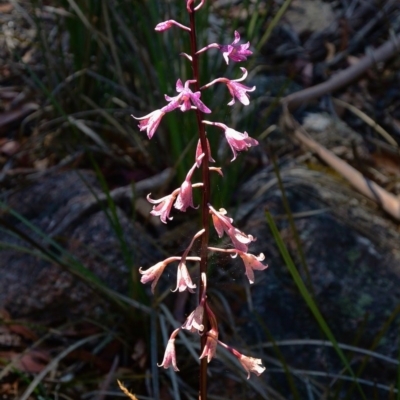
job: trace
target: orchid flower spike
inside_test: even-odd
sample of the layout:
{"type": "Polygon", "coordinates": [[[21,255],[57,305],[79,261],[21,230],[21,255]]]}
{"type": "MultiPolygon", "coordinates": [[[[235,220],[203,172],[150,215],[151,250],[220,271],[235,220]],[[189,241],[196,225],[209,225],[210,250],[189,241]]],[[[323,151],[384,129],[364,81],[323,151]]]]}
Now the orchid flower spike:
{"type": "Polygon", "coordinates": [[[140,131],[145,130],[147,131],[148,138],[151,139],[153,136],[162,118],[165,114],[167,112],[165,112],[161,110],[156,110],[145,116],[138,118],[132,115],[131,116],[135,119],[140,121],[139,124],[140,131]]]}
{"type": "Polygon", "coordinates": [[[212,122],[204,120],[202,122],[206,124],[217,126],[225,131],[225,137],[232,151],[234,156],[231,162],[235,160],[237,156],[237,152],[242,151],[247,151],[250,147],[258,145],[258,141],[253,138],[249,137],[247,132],[242,133],[235,130],[226,126],[225,124],[216,122],[212,122]]]}
{"type": "Polygon", "coordinates": [[[227,104],[231,106],[235,104],[235,98],[237,98],[242,104],[246,106],[250,104],[248,92],[253,92],[256,88],[255,86],[251,87],[246,86],[238,82],[245,80],[248,74],[246,68],[241,68],[243,75],[241,78],[234,80],[230,80],[226,78],[218,78],[209,83],[201,88],[202,89],[208,88],[218,82],[225,83],[233,99],[227,104]]]}
{"type": "Polygon", "coordinates": [[[190,28],[186,26],[181,24],[174,20],[167,20],[156,25],[155,30],[159,32],[161,32],[169,29],[174,25],[182,29],[190,32],[191,30],[190,28]]]}
{"type": "Polygon", "coordinates": [[[247,60],[247,57],[251,55],[252,51],[248,50],[250,43],[248,42],[245,44],[239,44],[240,38],[240,34],[235,30],[235,39],[231,44],[227,45],[222,45],[215,43],[209,45],[199,50],[196,54],[203,52],[211,48],[217,48],[221,51],[224,58],[227,64],[229,64],[229,59],[236,62],[239,62],[247,60]]]}
{"type": "Polygon", "coordinates": [[[180,328],[179,328],[172,332],[169,340],[167,345],[162,363],[160,365],[156,364],[160,367],[162,367],[166,369],[172,366],[175,371],[179,371],[178,367],[177,366],[176,356],[175,345],[175,339],[180,330],[180,328]]]}
{"type": "Polygon", "coordinates": [[[184,112],[190,110],[192,106],[190,105],[193,104],[199,110],[205,113],[211,113],[211,110],[200,100],[201,94],[199,91],[194,93],[189,89],[189,84],[197,81],[191,80],[186,81],[184,86],[179,78],[176,84],[176,90],[179,94],[174,97],[170,97],[165,94],[165,99],[170,103],[161,109],[161,110],[165,112],[169,112],[179,107],[183,113],[184,112]]]}

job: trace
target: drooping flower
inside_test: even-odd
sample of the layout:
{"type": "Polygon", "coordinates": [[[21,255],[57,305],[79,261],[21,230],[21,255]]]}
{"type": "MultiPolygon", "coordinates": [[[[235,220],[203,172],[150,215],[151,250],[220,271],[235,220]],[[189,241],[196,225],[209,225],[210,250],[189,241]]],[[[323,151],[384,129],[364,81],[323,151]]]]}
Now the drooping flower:
{"type": "Polygon", "coordinates": [[[196,208],[193,203],[192,188],[192,186],[190,180],[185,179],[180,188],[180,191],[174,206],[177,209],[183,212],[185,212],[188,207],[196,208]]]}
{"type": "Polygon", "coordinates": [[[252,235],[248,235],[242,232],[238,229],[232,226],[232,227],[227,230],[226,229],[226,233],[230,238],[235,248],[244,252],[247,252],[248,248],[248,244],[256,240],[252,235]]]}
{"type": "Polygon", "coordinates": [[[179,94],[174,97],[170,97],[165,94],[165,98],[169,103],[168,105],[162,108],[162,111],[167,112],[171,111],[179,107],[184,112],[190,110],[192,107],[192,103],[199,110],[205,113],[211,113],[211,111],[200,99],[201,95],[200,91],[194,93],[189,89],[189,84],[197,81],[191,80],[186,81],[184,86],[179,78],[176,84],[176,89],[179,94]]]}
{"type": "Polygon", "coordinates": [[[218,334],[219,336],[217,321],[215,316],[211,309],[206,302],[205,307],[207,315],[211,328],[207,333],[207,339],[202,353],[199,358],[201,359],[207,357],[208,364],[215,355],[218,342],[218,334]]]}
{"type": "Polygon", "coordinates": [[[196,330],[200,332],[204,330],[204,325],[202,324],[203,320],[204,312],[204,305],[200,303],[196,308],[187,318],[185,322],[182,326],[182,328],[188,330],[192,332],[195,332],[196,330]]]}
{"type": "Polygon", "coordinates": [[[238,250],[237,248],[233,249],[227,249],[212,247],[208,247],[208,250],[226,253],[230,253],[232,258],[235,258],[239,254],[243,261],[245,266],[245,271],[251,285],[254,283],[254,270],[264,270],[268,268],[268,266],[261,263],[265,258],[264,254],[261,253],[257,256],[238,250]]]}
{"type": "Polygon", "coordinates": [[[263,366],[262,365],[262,360],[246,356],[245,357],[242,353],[239,358],[238,356],[239,361],[248,374],[247,379],[251,378],[250,377],[251,372],[259,376],[265,371],[265,367],[263,366]]]}
{"type": "MultiPolygon", "coordinates": [[[[203,158],[200,158],[203,153],[204,153],[202,148],[200,139],[199,138],[196,149],[195,158],[197,165],[197,167],[200,167],[202,159],[203,158]]],[[[214,162],[216,161],[212,158],[211,153],[210,145],[208,139],[206,138],[207,145],[209,157],[209,162],[214,162]]]]}
{"type": "Polygon", "coordinates": [[[206,343],[203,349],[203,351],[199,358],[201,359],[206,357],[207,358],[207,362],[209,363],[215,355],[217,346],[218,344],[218,333],[219,332],[214,329],[210,329],[207,333],[207,338],[206,343]]]}
{"type": "Polygon", "coordinates": [[[161,32],[169,29],[174,25],[182,29],[186,30],[190,32],[191,30],[190,28],[186,26],[181,24],[174,20],[167,20],[156,25],[155,30],[159,32],[161,32]]]}
{"type": "Polygon", "coordinates": [[[175,371],[179,371],[179,370],[177,366],[176,356],[175,345],[175,339],[180,329],[181,328],[178,328],[172,333],[168,342],[166,348],[163,360],[161,364],[160,365],[156,364],[160,367],[162,367],[166,369],[172,366],[175,371]]]}
{"type": "Polygon", "coordinates": [[[229,59],[236,62],[239,62],[247,60],[247,57],[251,55],[252,51],[248,50],[250,43],[248,42],[245,44],[239,44],[240,38],[240,34],[235,30],[235,39],[231,44],[227,45],[222,45],[215,43],[213,43],[203,48],[196,53],[198,54],[207,50],[211,48],[217,48],[221,51],[224,58],[227,64],[229,64],[229,59]]]}
{"type": "Polygon", "coordinates": [[[154,294],[155,287],[165,268],[168,264],[174,261],[180,260],[182,258],[180,257],[171,257],[169,258],[168,258],[163,261],[159,262],[146,270],[142,270],[142,267],[139,268],[139,273],[142,274],[141,281],[141,283],[145,284],[149,282],[152,282],[151,289],[154,294]]]}
{"type": "Polygon", "coordinates": [[[211,213],[214,226],[220,238],[221,238],[225,232],[230,238],[235,248],[240,251],[247,253],[248,249],[248,244],[256,240],[252,235],[247,235],[236,228],[232,225],[233,219],[224,215],[227,213],[225,209],[222,208],[217,212],[210,204],[209,207],[211,213]]]}
{"type": "MultiPolygon", "coordinates": [[[[193,201],[192,188],[191,179],[194,171],[197,165],[197,161],[189,171],[185,179],[180,188],[174,207],[184,213],[189,206],[193,208],[198,208],[193,205],[193,201]]],[[[199,157],[199,162],[204,157],[204,153],[199,157]]]]}
{"type": "Polygon", "coordinates": [[[174,218],[169,216],[174,202],[179,192],[179,189],[177,189],[169,195],[157,200],[154,200],[150,198],[151,193],[147,195],[147,199],[150,203],[154,204],[158,204],[157,206],[153,206],[153,210],[149,214],[156,216],[160,216],[161,221],[166,224],[168,219],[172,220],[174,218]]]}
{"type": "Polygon", "coordinates": [[[199,304],[196,308],[187,318],[185,322],[182,326],[182,328],[193,332],[197,331],[201,333],[204,329],[203,321],[204,311],[204,306],[206,299],[207,282],[206,281],[206,274],[202,272],[201,276],[203,283],[203,288],[202,297],[199,304]]]}
{"type": "Polygon", "coordinates": [[[180,290],[178,291],[181,292],[187,289],[189,292],[194,293],[193,289],[197,287],[192,281],[186,266],[186,260],[195,261],[199,261],[202,259],[199,257],[187,257],[192,247],[195,240],[199,237],[204,234],[205,230],[206,229],[202,229],[194,235],[189,245],[183,254],[180,262],[178,266],[177,277],[177,286],[174,291],[180,290]]]}
{"type": "Polygon", "coordinates": [[[259,256],[256,256],[252,254],[241,252],[238,253],[242,259],[244,263],[247,277],[248,277],[250,284],[254,284],[254,270],[264,270],[268,268],[268,265],[265,265],[261,263],[265,258],[264,254],[260,252],[259,256]]]}
{"type": "Polygon", "coordinates": [[[216,83],[220,82],[221,83],[225,83],[229,91],[232,96],[232,100],[227,104],[231,106],[235,103],[235,97],[244,105],[249,105],[249,96],[246,92],[253,92],[256,88],[255,86],[251,87],[246,86],[238,82],[245,80],[248,74],[246,68],[241,68],[243,75],[240,79],[232,80],[225,78],[217,78],[201,88],[202,89],[208,88],[216,83]]]}
{"type": "Polygon", "coordinates": [[[250,137],[247,132],[242,133],[230,128],[225,128],[225,136],[228,143],[232,151],[234,156],[231,161],[235,160],[237,155],[236,151],[247,151],[250,147],[258,145],[258,141],[250,137]]]}
{"type": "Polygon", "coordinates": [[[182,257],[181,261],[178,266],[177,277],[177,286],[174,291],[174,292],[178,290],[181,292],[185,291],[187,289],[189,292],[194,293],[194,288],[195,290],[196,286],[192,281],[185,262],[184,257],[182,257]]]}
{"type": "Polygon", "coordinates": [[[167,113],[162,110],[156,110],[145,116],[138,118],[132,115],[131,116],[135,119],[140,121],[139,124],[140,131],[146,130],[147,132],[148,137],[150,140],[153,136],[162,118],[165,114],[165,113],[167,113]]]}
{"type": "Polygon", "coordinates": [[[211,206],[209,206],[210,210],[211,210],[213,223],[219,237],[220,239],[223,235],[225,233],[223,232],[231,228],[232,226],[233,219],[229,217],[226,216],[227,212],[225,209],[221,208],[218,212],[211,206]]]}
{"type": "Polygon", "coordinates": [[[203,120],[202,122],[206,124],[217,126],[225,131],[225,137],[232,151],[234,156],[231,161],[235,160],[237,156],[237,152],[242,151],[247,151],[250,147],[258,145],[258,141],[250,137],[247,132],[242,133],[235,130],[226,126],[225,124],[217,122],[212,122],[203,120]]]}
{"type": "Polygon", "coordinates": [[[250,377],[250,372],[254,373],[258,376],[265,371],[265,367],[263,366],[262,365],[262,360],[246,356],[242,354],[235,349],[231,347],[220,341],[218,341],[219,344],[233,354],[239,361],[248,374],[247,379],[251,378],[250,377]]]}

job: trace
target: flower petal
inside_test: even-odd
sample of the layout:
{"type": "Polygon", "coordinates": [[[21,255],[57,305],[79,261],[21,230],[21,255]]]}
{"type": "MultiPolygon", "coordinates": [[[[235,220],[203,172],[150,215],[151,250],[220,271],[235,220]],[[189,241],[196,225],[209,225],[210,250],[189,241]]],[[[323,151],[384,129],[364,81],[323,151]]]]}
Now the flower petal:
{"type": "Polygon", "coordinates": [[[265,371],[265,367],[263,366],[262,365],[262,360],[246,356],[245,357],[242,353],[240,358],[239,356],[239,360],[243,367],[247,372],[248,374],[247,379],[251,378],[250,377],[250,372],[254,373],[258,376],[259,376],[265,371]]]}
{"type": "Polygon", "coordinates": [[[177,279],[177,286],[174,292],[178,290],[179,290],[179,292],[185,291],[187,289],[189,292],[194,293],[194,288],[195,290],[196,286],[192,281],[188,271],[185,263],[181,261],[178,266],[177,279]]]}
{"type": "Polygon", "coordinates": [[[177,366],[176,356],[175,345],[175,339],[180,329],[181,328],[178,328],[172,333],[167,345],[162,363],[160,365],[156,364],[160,367],[162,367],[166,369],[172,366],[175,371],[179,371],[178,367],[177,366]]]}

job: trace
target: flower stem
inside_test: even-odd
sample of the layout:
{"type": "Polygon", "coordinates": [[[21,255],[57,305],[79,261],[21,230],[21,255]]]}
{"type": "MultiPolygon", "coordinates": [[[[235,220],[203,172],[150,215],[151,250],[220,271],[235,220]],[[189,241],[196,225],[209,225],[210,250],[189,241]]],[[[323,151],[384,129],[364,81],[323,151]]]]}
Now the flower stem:
{"type": "MultiPolygon", "coordinates": [[[[207,274],[207,264],[209,233],[209,218],[208,203],[210,203],[210,188],[209,153],[205,129],[205,126],[202,122],[203,118],[203,114],[200,110],[196,110],[196,114],[199,136],[202,150],[205,155],[202,161],[202,174],[203,188],[201,205],[202,219],[202,226],[204,233],[202,236],[200,254],[201,259],[200,264],[200,270],[199,277],[204,273],[207,274]]],[[[200,91],[199,63],[198,62],[196,32],[194,6],[192,2],[190,16],[190,37],[193,77],[196,81],[194,84],[195,91],[200,91]]],[[[199,400],[206,400],[207,396],[207,358],[202,358],[200,363],[199,386],[199,400]]],[[[203,281],[199,278],[199,302],[203,296],[204,286],[203,281]]],[[[201,335],[201,353],[206,345],[207,335],[201,335]]],[[[204,330],[207,331],[207,317],[205,312],[203,322],[204,330]]]]}

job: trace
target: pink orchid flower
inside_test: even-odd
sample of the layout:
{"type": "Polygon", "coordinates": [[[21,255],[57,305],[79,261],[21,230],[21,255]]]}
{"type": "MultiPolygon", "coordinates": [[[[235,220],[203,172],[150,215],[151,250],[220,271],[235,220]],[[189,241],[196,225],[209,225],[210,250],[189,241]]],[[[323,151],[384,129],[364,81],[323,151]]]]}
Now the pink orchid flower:
{"type": "Polygon", "coordinates": [[[192,103],[199,110],[205,113],[211,113],[211,110],[205,106],[205,104],[200,100],[201,92],[197,92],[193,93],[189,88],[189,84],[197,81],[191,80],[186,81],[184,86],[179,78],[176,84],[176,91],[180,94],[172,98],[166,95],[165,94],[165,99],[170,103],[166,106],[161,109],[165,112],[169,112],[179,107],[183,113],[184,112],[190,110],[192,107],[192,103]]]}
{"type": "Polygon", "coordinates": [[[217,346],[218,344],[218,333],[219,332],[214,329],[210,329],[207,333],[207,339],[202,353],[199,358],[201,359],[203,358],[207,358],[207,362],[209,363],[215,355],[217,346]]]}
{"type": "Polygon", "coordinates": [[[217,126],[225,131],[225,137],[232,151],[234,156],[231,162],[235,160],[237,156],[237,152],[242,151],[247,151],[250,147],[258,145],[258,141],[250,137],[247,132],[242,133],[235,130],[226,126],[225,124],[216,122],[212,122],[203,120],[202,122],[206,124],[217,126]]]}
{"type": "Polygon", "coordinates": [[[259,376],[265,371],[265,367],[263,366],[262,365],[262,360],[246,356],[242,354],[233,348],[220,341],[218,341],[219,344],[233,354],[239,361],[248,374],[247,379],[251,378],[250,377],[251,372],[259,376]]]}
{"type": "Polygon", "coordinates": [[[254,284],[254,270],[264,270],[268,268],[268,266],[261,263],[265,258],[264,254],[261,253],[257,256],[238,250],[237,248],[233,249],[225,249],[212,247],[208,247],[208,250],[213,251],[228,253],[230,253],[232,258],[235,258],[239,254],[243,261],[245,266],[245,270],[247,277],[249,280],[250,284],[254,284]]]}
{"type": "Polygon", "coordinates": [[[235,248],[236,249],[242,252],[247,253],[248,249],[248,244],[256,240],[252,235],[247,235],[236,228],[232,225],[233,219],[225,216],[226,210],[222,208],[217,212],[211,205],[208,205],[211,213],[214,226],[220,238],[221,238],[225,232],[230,238],[235,248]]]}
{"type": "Polygon", "coordinates": [[[160,365],[156,364],[160,367],[162,367],[166,369],[172,366],[175,371],[179,371],[179,370],[177,366],[176,356],[175,345],[175,339],[180,329],[181,328],[179,328],[172,332],[169,340],[167,345],[162,363],[160,365]]]}
{"type": "Polygon", "coordinates": [[[222,45],[215,43],[213,43],[201,49],[196,54],[203,52],[211,48],[217,48],[221,51],[224,58],[227,64],[229,64],[229,59],[236,62],[239,62],[247,60],[247,57],[251,55],[252,51],[248,50],[250,43],[248,42],[245,44],[239,44],[240,38],[240,34],[235,30],[235,39],[231,44],[227,45],[222,45]]]}
{"type": "Polygon", "coordinates": [[[256,88],[255,86],[251,87],[246,86],[240,83],[239,83],[247,78],[248,73],[245,68],[241,68],[243,75],[241,78],[234,80],[230,80],[226,78],[217,78],[201,88],[202,89],[208,88],[218,82],[225,83],[233,99],[227,104],[231,106],[235,104],[235,98],[237,98],[242,104],[247,106],[250,102],[249,100],[249,96],[246,92],[253,92],[256,88]]]}
{"type": "Polygon", "coordinates": [[[197,331],[201,333],[204,329],[203,321],[204,311],[204,307],[206,299],[206,294],[207,286],[206,275],[204,272],[200,275],[203,283],[203,290],[201,299],[199,304],[196,308],[187,318],[185,322],[182,326],[182,328],[193,332],[197,331]]]}
{"type": "Polygon", "coordinates": [[[204,329],[204,325],[202,324],[203,320],[204,312],[204,304],[200,303],[196,308],[187,318],[185,322],[182,326],[182,328],[188,330],[192,332],[199,331],[197,332],[202,332],[204,329]]]}
{"type": "MultiPolygon", "coordinates": [[[[192,186],[191,181],[192,176],[194,171],[197,166],[197,161],[189,171],[186,177],[179,190],[179,193],[174,206],[177,209],[183,212],[185,212],[188,207],[197,208],[193,204],[192,186]]],[[[199,162],[204,157],[204,153],[199,157],[199,162]]]]}
{"type": "Polygon", "coordinates": [[[207,339],[202,353],[199,358],[201,359],[207,357],[207,362],[209,363],[215,355],[218,342],[218,334],[219,336],[217,321],[215,315],[210,308],[206,301],[205,307],[207,315],[211,328],[207,333],[207,339]]]}
{"type": "Polygon", "coordinates": [[[177,277],[177,286],[173,292],[179,290],[179,292],[183,292],[187,289],[189,292],[194,293],[194,288],[195,290],[196,286],[192,281],[186,265],[184,257],[182,257],[182,259],[178,266],[177,277]]]}
{"type": "Polygon", "coordinates": [[[140,131],[145,130],[147,131],[148,138],[151,139],[153,136],[157,128],[166,112],[165,112],[161,110],[156,110],[145,116],[138,118],[132,115],[131,116],[135,119],[140,121],[139,125],[140,131]]]}
{"type": "Polygon", "coordinates": [[[254,270],[264,270],[268,268],[268,265],[264,265],[261,261],[265,259],[264,253],[260,253],[258,257],[252,254],[241,252],[239,252],[239,255],[242,259],[244,263],[247,277],[248,277],[250,284],[254,284],[254,270]]]}
{"type": "Polygon", "coordinates": [[[169,29],[174,25],[182,29],[186,30],[190,32],[191,30],[190,28],[186,26],[181,24],[174,20],[167,20],[156,25],[155,30],[159,32],[161,32],[169,29]]]}
{"type": "Polygon", "coordinates": [[[189,245],[183,254],[180,262],[178,266],[177,277],[177,286],[174,292],[178,290],[181,292],[187,289],[189,292],[194,293],[193,289],[197,287],[192,281],[186,266],[186,260],[195,261],[200,261],[200,257],[187,257],[192,247],[195,240],[199,237],[204,234],[205,230],[206,229],[202,229],[194,235],[189,245]]]}
{"type": "Polygon", "coordinates": [[[139,273],[143,275],[141,278],[141,283],[145,284],[152,281],[151,289],[154,294],[155,287],[165,268],[168,264],[174,261],[180,260],[182,258],[180,257],[169,257],[163,261],[159,262],[146,270],[142,270],[142,267],[139,268],[139,273]]]}
{"type": "Polygon", "coordinates": [[[147,195],[147,199],[150,203],[159,205],[153,207],[153,210],[149,214],[156,216],[160,216],[160,220],[164,223],[167,224],[167,219],[171,220],[174,218],[169,216],[174,202],[179,192],[179,189],[177,189],[169,195],[157,200],[154,200],[150,198],[151,193],[147,195]]]}
{"type": "Polygon", "coordinates": [[[265,371],[265,367],[263,366],[262,365],[262,360],[246,356],[242,354],[241,354],[239,358],[238,357],[239,361],[248,374],[247,379],[251,378],[250,377],[251,372],[259,376],[265,371]]]}
{"type": "MultiPolygon", "coordinates": [[[[200,158],[204,152],[203,152],[200,139],[199,138],[196,149],[195,158],[197,165],[197,167],[200,167],[202,159],[203,158],[200,158]]],[[[210,145],[208,139],[206,139],[207,143],[208,152],[209,156],[209,162],[214,162],[216,161],[212,158],[211,153],[210,145]]]]}

